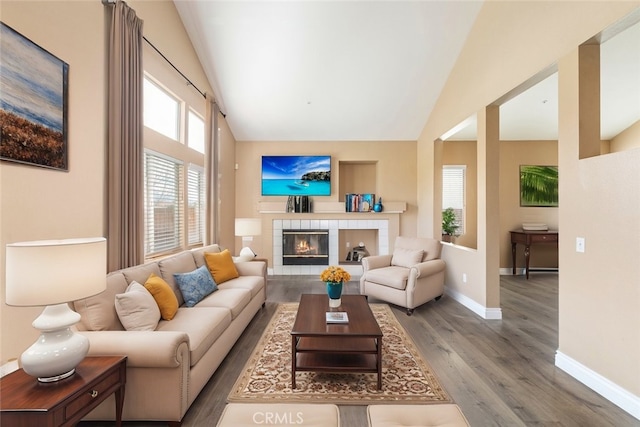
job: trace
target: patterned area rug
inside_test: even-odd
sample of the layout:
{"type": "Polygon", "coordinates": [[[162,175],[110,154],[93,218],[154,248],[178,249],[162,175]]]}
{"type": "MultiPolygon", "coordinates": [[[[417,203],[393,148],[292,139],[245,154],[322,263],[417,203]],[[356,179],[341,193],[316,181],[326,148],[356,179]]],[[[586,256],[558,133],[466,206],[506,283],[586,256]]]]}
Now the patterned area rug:
{"type": "Polygon", "coordinates": [[[298,303],[280,304],[277,310],[231,391],[228,398],[228,402],[281,402],[330,403],[350,405],[366,405],[374,403],[450,403],[451,399],[442,387],[428,364],[420,355],[416,347],[387,304],[372,304],[371,308],[383,332],[383,390],[377,390],[377,374],[359,373],[360,374],[296,372],[296,389],[291,388],[291,331],[297,311],[298,303]]]}

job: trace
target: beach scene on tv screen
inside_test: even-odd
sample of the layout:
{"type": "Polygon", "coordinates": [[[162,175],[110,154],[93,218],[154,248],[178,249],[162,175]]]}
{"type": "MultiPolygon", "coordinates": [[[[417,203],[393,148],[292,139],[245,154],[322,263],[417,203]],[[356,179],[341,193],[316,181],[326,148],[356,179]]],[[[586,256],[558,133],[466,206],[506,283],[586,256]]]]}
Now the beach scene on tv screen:
{"type": "Polygon", "coordinates": [[[327,196],[331,194],[331,185],[330,181],[331,171],[331,156],[262,156],[262,195],[296,195],[319,196],[327,196]]]}

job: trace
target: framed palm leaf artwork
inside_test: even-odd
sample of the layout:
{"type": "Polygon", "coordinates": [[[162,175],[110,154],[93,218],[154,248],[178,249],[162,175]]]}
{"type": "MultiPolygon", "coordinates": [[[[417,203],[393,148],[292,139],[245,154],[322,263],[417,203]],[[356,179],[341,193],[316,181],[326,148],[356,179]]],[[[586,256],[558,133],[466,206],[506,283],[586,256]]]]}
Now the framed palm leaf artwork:
{"type": "Polygon", "coordinates": [[[558,207],[558,166],[552,166],[526,165],[521,165],[519,170],[520,176],[520,206],[525,207],[558,207]]]}

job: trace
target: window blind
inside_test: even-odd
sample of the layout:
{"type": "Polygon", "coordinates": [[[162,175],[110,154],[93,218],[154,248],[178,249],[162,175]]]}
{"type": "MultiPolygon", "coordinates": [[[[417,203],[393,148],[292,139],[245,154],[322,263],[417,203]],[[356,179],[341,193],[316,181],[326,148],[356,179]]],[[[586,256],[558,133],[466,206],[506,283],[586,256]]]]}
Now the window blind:
{"type": "Polygon", "coordinates": [[[454,210],[459,227],[458,232],[462,234],[464,233],[465,202],[465,178],[466,166],[458,166],[449,165],[443,166],[442,201],[442,209],[453,208],[454,210]]]}
{"type": "Polygon", "coordinates": [[[183,216],[180,204],[182,197],[182,163],[178,160],[149,151],[145,151],[144,165],[145,187],[145,256],[155,255],[165,252],[169,252],[181,248],[181,238],[183,226],[183,216]]]}
{"type": "Polygon", "coordinates": [[[187,223],[188,233],[188,245],[193,245],[202,244],[204,239],[205,215],[205,178],[204,169],[196,165],[189,165],[187,180],[188,205],[187,210],[188,219],[187,223]]]}

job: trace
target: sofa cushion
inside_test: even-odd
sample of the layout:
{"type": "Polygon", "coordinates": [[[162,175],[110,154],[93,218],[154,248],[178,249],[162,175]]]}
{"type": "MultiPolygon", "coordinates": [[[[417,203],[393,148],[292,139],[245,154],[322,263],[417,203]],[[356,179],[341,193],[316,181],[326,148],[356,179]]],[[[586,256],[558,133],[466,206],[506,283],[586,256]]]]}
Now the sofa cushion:
{"type": "Polygon", "coordinates": [[[204,255],[207,266],[216,283],[219,285],[229,280],[239,277],[239,274],[236,268],[231,255],[229,251],[226,249],[219,253],[205,253],[204,255]]]}
{"type": "Polygon", "coordinates": [[[394,266],[380,268],[367,271],[366,276],[366,281],[383,285],[402,290],[406,289],[406,287],[410,269],[404,267],[394,266]]]}
{"type": "Polygon", "coordinates": [[[195,365],[229,326],[231,323],[231,314],[229,310],[224,308],[208,307],[194,307],[190,308],[182,307],[177,312],[173,320],[167,321],[161,320],[156,331],[178,331],[187,333],[189,338],[190,356],[190,362],[191,366],[195,365]]]}
{"type": "Polygon", "coordinates": [[[171,320],[175,315],[179,307],[177,298],[168,284],[160,277],[152,273],[148,279],[145,282],[144,286],[153,296],[159,308],[163,320],[171,320]]]}
{"type": "Polygon", "coordinates": [[[228,281],[218,286],[219,289],[243,289],[251,291],[251,298],[255,297],[258,293],[262,291],[264,287],[264,280],[263,276],[240,276],[233,280],[228,281]]]}
{"type": "Polygon", "coordinates": [[[395,248],[392,256],[391,265],[409,268],[421,262],[423,258],[424,252],[423,250],[416,250],[401,248],[395,248]]]}
{"type": "Polygon", "coordinates": [[[130,282],[136,281],[139,283],[144,284],[151,274],[154,274],[161,277],[161,273],[157,262],[151,262],[153,263],[144,264],[131,267],[120,270],[127,280],[127,283],[132,283],[130,282]]]}
{"type": "Polygon", "coordinates": [[[186,273],[194,271],[197,267],[193,255],[190,251],[185,251],[173,256],[163,259],[158,262],[158,266],[162,277],[172,289],[176,295],[180,306],[184,304],[183,294],[182,293],[174,278],[174,274],[179,273],[186,273]]]}
{"type": "Polygon", "coordinates": [[[182,294],[186,307],[193,307],[205,297],[213,292],[217,290],[217,286],[206,266],[202,266],[191,272],[187,273],[174,273],[175,282],[176,282],[182,294]]]}
{"type": "Polygon", "coordinates": [[[247,289],[237,289],[229,288],[223,289],[219,285],[219,290],[205,297],[196,307],[218,307],[225,308],[231,311],[232,319],[234,319],[241,313],[251,300],[251,291],[247,289]]]}
{"type": "Polygon", "coordinates": [[[197,267],[199,267],[206,264],[204,253],[217,253],[221,252],[221,248],[216,244],[212,244],[214,245],[209,245],[202,248],[195,248],[190,251],[192,254],[197,267]]]}
{"type": "Polygon", "coordinates": [[[148,290],[142,285],[135,281],[130,284],[125,293],[115,295],[115,308],[121,323],[128,330],[144,331],[155,330],[161,317],[159,308],[155,300],[148,290]]]}
{"type": "Polygon", "coordinates": [[[81,324],[77,325],[78,329],[82,329],[82,326],[90,331],[111,330],[124,330],[123,326],[120,322],[115,307],[114,302],[116,294],[124,293],[128,287],[128,283],[124,275],[120,272],[114,272],[107,275],[106,282],[106,290],[99,294],[91,297],[78,300],[73,303],[74,308],[81,316],[81,324]]]}

